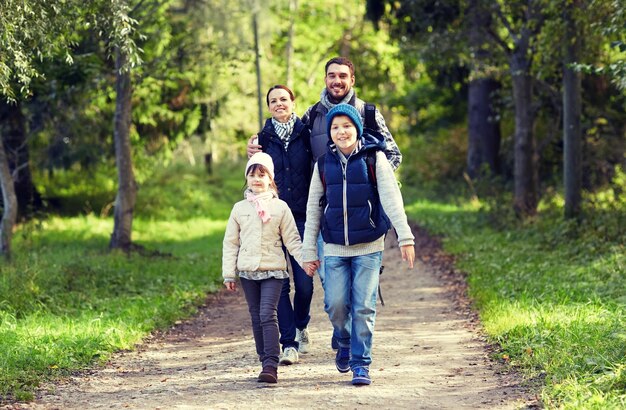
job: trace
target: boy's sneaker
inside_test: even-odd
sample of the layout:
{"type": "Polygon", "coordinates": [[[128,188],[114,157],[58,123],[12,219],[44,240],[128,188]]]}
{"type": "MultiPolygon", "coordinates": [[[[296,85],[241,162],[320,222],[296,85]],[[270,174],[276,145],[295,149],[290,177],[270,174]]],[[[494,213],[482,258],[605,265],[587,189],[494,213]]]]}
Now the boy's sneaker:
{"type": "Polygon", "coordinates": [[[298,362],[299,361],[299,357],[298,352],[295,347],[288,347],[284,349],[284,350],[279,361],[279,364],[284,365],[290,365],[298,362]]]}
{"type": "Polygon", "coordinates": [[[371,379],[369,375],[369,372],[367,367],[356,367],[353,371],[352,385],[370,385],[371,383],[371,379]]]}
{"type": "Polygon", "coordinates": [[[310,344],[308,328],[305,328],[301,330],[300,329],[296,329],[296,341],[300,342],[299,343],[299,346],[298,351],[301,353],[308,353],[310,344]]]}
{"type": "Polygon", "coordinates": [[[339,345],[337,339],[333,336],[331,339],[331,347],[333,351],[336,351],[339,347],[339,345]]]}
{"type": "Polygon", "coordinates": [[[350,359],[350,347],[343,347],[339,346],[337,352],[335,361],[337,370],[341,373],[347,373],[350,369],[349,361],[350,359]]]}
{"type": "Polygon", "coordinates": [[[277,383],[277,368],[272,366],[264,366],[262,371],[261,372],[258,377],[258,382],[275,383],[277,383]]]}

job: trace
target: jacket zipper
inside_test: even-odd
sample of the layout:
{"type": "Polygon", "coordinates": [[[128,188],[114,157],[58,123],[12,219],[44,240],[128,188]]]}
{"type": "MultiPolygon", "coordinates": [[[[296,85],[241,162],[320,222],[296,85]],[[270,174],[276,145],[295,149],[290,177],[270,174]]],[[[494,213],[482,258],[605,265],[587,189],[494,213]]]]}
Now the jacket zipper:
{"type": "Polygon", "coordinates": [[[348,223],[347,200],[347,182],[346,178],[347,168],[347,163],[344,165],[342,162],[343,184],[343,209],[344,229],[345,247],[350,245],[348,237],[348,223]]]}

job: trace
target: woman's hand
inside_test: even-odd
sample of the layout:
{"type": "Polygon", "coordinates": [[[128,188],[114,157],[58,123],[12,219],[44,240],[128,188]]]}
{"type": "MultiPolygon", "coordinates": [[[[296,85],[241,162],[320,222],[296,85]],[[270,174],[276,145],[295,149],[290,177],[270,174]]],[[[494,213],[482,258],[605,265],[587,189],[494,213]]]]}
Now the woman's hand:
{"type": "Polygon", "coordinates": [[[236,289],[236,282],[225,282],[224,284],[226,288],[230,291],[235,291],[236,289]]]}

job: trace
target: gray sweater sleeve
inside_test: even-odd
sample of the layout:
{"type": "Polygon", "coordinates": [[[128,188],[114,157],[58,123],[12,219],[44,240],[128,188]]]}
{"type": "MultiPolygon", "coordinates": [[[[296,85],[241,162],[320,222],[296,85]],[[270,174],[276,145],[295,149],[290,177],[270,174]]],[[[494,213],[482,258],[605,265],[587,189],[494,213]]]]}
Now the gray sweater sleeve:
{"type": "Polygon", "coordinates": [[[303,242],[302,257],[304,262],[309,262],[318,260],[317,247],[317,239],[319,234],[322,211],[319,203],[324,191],[322,183],[319,174],[317,162],[313,169],[307,205],[305,229],[303,242]]]}
{"type": "Polygon", "coordinates": [[[410,245],[414,245],[414,237],[409,226],[404,208],[403,199],[393,170],[384,153],[378,150],[376,161],[376,174],[379,196],[384,210],[396,230],[398,237],[399,246],[410,245]]]}

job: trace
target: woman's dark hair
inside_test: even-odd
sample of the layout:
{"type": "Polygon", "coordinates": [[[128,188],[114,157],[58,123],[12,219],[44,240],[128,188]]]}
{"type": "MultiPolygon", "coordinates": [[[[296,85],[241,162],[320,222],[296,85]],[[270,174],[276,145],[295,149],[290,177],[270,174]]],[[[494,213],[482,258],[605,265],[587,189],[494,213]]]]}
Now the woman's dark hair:
{"type": "Polygon", "coordinates": [[[268,91],[266,95],[266,102],[269,107],[269,95],[273,90],[278,89],[282,89],[286,91],[287,91],[290,96],[291,101],[295,101],[295,96],[293,92],[287,87],[283,85],[273,85],[268,91]]]}

